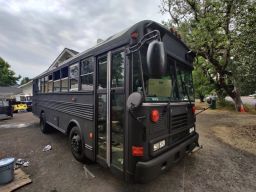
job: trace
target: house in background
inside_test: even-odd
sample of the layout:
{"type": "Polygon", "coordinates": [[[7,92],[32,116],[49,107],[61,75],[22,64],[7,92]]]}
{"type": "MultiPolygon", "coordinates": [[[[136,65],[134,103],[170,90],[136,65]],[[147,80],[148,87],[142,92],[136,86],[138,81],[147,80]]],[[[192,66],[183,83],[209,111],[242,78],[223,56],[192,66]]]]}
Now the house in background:
{"type": "MultiPolygon", "coordinates": [[[[64,48],[63,50],[50,66],[44,73],[57,67],[61,65],[66,60],[74,56],[80,52],[78,52],[76,51],[68,48],[64,48]]],[[[21,95],[29,96],[33,96],[33,82],[32,80],[27,83],[19,86],[19,87],[22,91],[21,95]]]]}
{"type": "Polygon", "coordinates": [[[24,84],[19,86],[19,87],[22,91],[23,95],[32,96],[33,94],[32,83],[33,81],[32,80],[24,84]]]}
{"type": "Polygon", "coordinates": [[[61,66],[62,63],[66,60],[78,54],[79,52],[76,51],[68,48],[64,48],[64,49],[60,54],[51,65],[48,69],[47,71],[51,70],[59,66],[61,66]]]}
{"type": "Polygon", "coordinates": [[[15,87],[0,87],[0,99],[15,99],[15,96],[22,93],[22,89],[15,87]]]}

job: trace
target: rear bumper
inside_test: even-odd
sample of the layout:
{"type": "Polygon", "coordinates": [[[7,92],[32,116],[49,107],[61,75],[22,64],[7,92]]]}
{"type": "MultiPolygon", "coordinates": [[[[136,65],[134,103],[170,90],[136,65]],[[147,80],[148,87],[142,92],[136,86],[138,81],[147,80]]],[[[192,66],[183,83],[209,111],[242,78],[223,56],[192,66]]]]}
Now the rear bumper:
{"type": "Polygon", "coordinates": [[[199,136],[196,132],[194,135],[182,143],[178,145],[170,150],[155,158],[149,161],[145,162],[137,162],[136,166],[135,177],[135,181],[142,183],[148,182],[149,181],[153,179],[165,171],[172,165],[182,159],[186,153],[186,152],[190,152],[195,148],[198,143],[198,140],[199,136]]]}

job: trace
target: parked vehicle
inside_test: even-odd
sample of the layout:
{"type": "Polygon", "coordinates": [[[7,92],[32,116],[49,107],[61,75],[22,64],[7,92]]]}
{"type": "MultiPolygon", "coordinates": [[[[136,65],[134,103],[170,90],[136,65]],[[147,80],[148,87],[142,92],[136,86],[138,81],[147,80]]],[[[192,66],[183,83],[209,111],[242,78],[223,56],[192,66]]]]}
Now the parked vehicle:
{"type": "Polygon", "coordinates": [[[249,95],[249,97],[255,97],[256,99],[256,92],[253,94],[249,95]]]}
{"type": "Polygon", "coordinates": [[[27,111],[28,107],[26,106],[28,105],[22,102],[15,102],[12,106],[13,109],[13,113],[22,112],[23,112],[27,111]]]}
{"type": "Polygon", "coordinates": [[[33,79],[33,113],[40,118],[40,128],[43,133],[47,133],[49,129],[54,128],[68,135],[72,153],[78,161],[90,161],[97,162],[103,166],[108,167],[114,172],[127,180],[134,179],[139,182],[146,182],[155,178],[194,149],[198,144],[198,135],[195,124],[194,90],[192,80],[193,60],[195,55],[180,39],[177,34],[152,21],[142,21],[100,43],[94,47],[75,56],[60,64],[55,68],[49,70],[33,79]]]}
{"type": "Polygon", "coordinates": [[[8,100],[4,99],[0,99],[0,119],[4,119],[9,117],[13,117],[12,107],[9,102],[8,100]]]}

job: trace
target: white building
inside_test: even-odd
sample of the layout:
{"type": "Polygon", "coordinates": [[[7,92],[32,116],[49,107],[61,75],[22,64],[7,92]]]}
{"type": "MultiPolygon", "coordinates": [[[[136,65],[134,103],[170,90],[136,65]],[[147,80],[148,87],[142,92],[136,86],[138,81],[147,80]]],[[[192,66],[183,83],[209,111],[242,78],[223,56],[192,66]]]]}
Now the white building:
{"type": "MultiPolygon", "coordinates": [[[[65,48],[64,49],[55,60],[50,66],[46,72],[55,68],[59,66],[66,60],[78,54],[78,52],[71,49],[65,48]]],[[[27,83],[19,86],[20,89],[22,89],[22,94],[21,92],[20,96],[33,96],[33,82],[32,80],[27,83]]]]}
{"type": "Polygon", "coordinates": [[[32,80],[30,81],[25,84],[19,86],[20,89],[22,89],[22,94],[28,96],[32,96],[33,94],[33,88],[32,90],[33,85],[33,81],[32,80]]]}

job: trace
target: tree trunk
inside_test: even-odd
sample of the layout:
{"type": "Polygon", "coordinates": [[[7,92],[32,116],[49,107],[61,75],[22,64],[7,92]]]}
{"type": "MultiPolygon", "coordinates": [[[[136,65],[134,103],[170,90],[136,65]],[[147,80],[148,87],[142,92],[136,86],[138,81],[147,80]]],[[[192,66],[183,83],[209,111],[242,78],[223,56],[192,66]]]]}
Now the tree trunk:
{"type": "Polygon", "coordinates": [[[236,111],[240,112],[244,112],[244,108],[240,93],[240,92],[235,86],[234,88],[231,92],[231,90],[226,90],[227,94],[233,99],[235,105],[236,111]]]}
{"type": "Polygon", "coordinates": [[[204,97],[206,96],[199,94],[200,102],[204,102],[204,97]]]}

